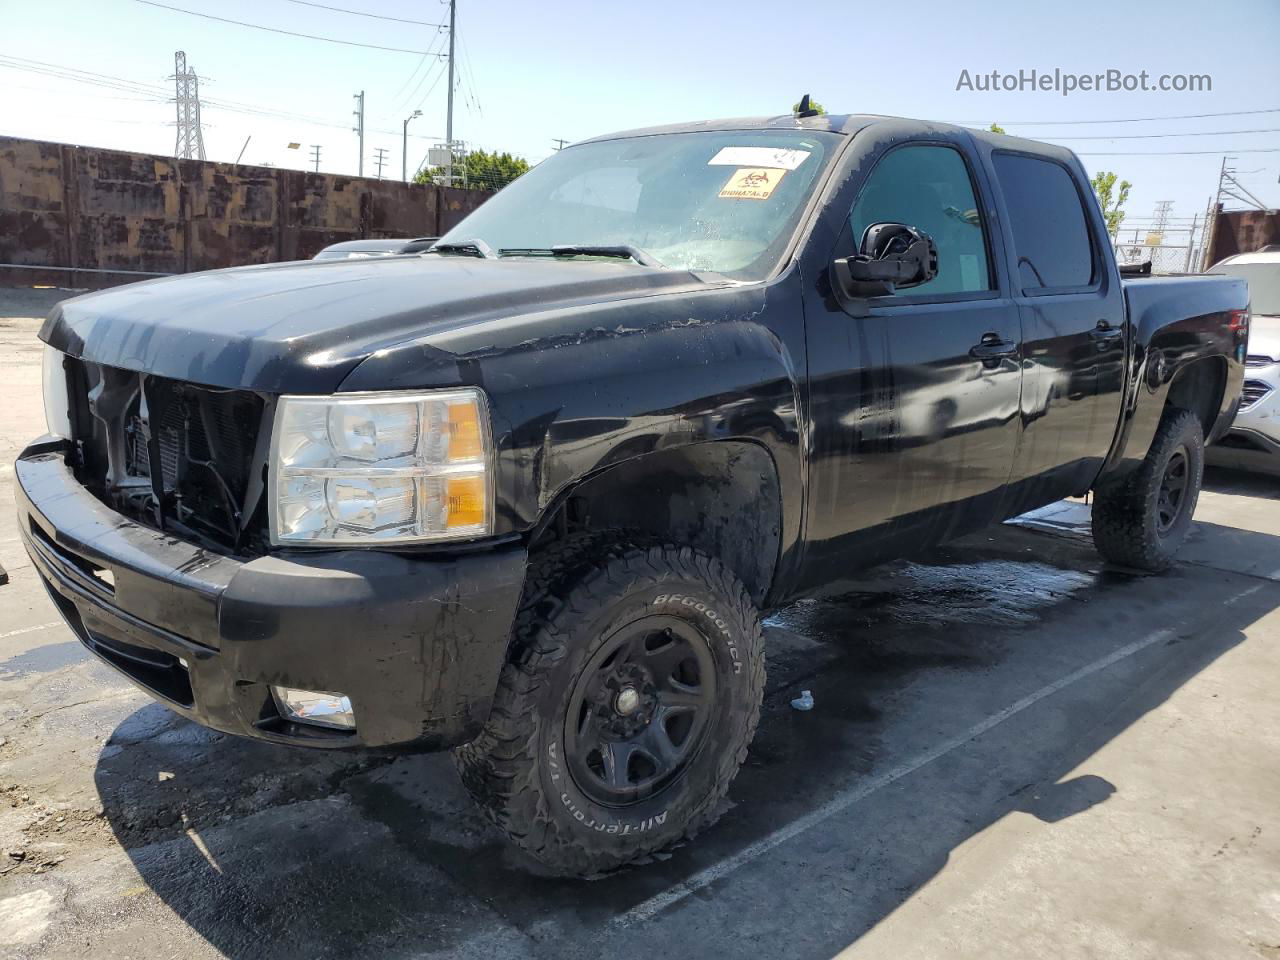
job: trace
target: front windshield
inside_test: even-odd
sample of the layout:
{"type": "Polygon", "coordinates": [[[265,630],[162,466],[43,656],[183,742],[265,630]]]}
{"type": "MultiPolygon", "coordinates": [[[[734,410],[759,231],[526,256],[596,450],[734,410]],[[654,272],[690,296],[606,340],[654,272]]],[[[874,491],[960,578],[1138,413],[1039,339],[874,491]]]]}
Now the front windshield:
{"type": "Polygon", "coordinates": [[[718,272],[740,280],[762,280],[771,273],[794,230],[809,197],[838,142],[838,134],[771,130],[652,135],[582,144],[559,151],[496,195],[441,238],[440,244],[479,240],[501,256],[546,254],[555,246],[632,246],[667,267],[718,272]]]}
{"type": "Polygon", "coordinates": [[[1249,287],[1250,311],[1255,315],[1280,316],[1280,263],[1255,263],[1253,264],[1223,264],[1212,267],[1210,272],[1238,277],[1246,280],[1249,287]]]}

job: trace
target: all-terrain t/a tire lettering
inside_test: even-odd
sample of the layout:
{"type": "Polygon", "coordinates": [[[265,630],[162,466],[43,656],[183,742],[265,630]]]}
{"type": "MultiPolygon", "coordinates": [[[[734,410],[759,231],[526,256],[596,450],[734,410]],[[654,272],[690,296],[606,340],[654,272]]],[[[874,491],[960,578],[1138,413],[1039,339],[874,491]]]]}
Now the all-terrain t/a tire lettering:
{"type": "Polygon", "coordinates": [[[743,761],[757,724],[764,682],[762,637],[758,614],[739,580],[719,561],[682,546],[611,543],[608,534],[572,537],[536,557],[516,626],[512,657],[503,671],[490,720],[480,737],[454,753],[464,783],[491,819],[525,850],[559,874],[588,874],[621,866],[691,836],[710,821],[743,761]]]}

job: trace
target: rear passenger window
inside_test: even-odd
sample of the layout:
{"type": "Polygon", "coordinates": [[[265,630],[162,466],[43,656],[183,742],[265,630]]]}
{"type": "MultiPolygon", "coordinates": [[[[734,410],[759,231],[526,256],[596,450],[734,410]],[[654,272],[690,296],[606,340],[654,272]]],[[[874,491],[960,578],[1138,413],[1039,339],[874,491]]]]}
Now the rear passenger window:
{"type": "Polygon", "coordinates": [[[877,164],[861,191],[850,215],[853,243],[859,245],[867,227],[879,222],[898,222],[915,227],[933,238],[938,252],[938,274],[932,281],[901,291],[904,296],[969,293],[991,289],[986,246],[984,220],[978,207],[966,163],[959,152],[949,147],[922,145],[901,147],[891,151],[877,164]]]}
{"type": "Polygon", "coordinates": [[[993,163],[1008,212],[1020,284],[1024,291],[1060,288],[1086,287],[1093,283],[1095,273],[1093,251],[1084,210],[1072,176],[1065,168],[1051,161],[1004,153],[995,153],[993,163]]]}

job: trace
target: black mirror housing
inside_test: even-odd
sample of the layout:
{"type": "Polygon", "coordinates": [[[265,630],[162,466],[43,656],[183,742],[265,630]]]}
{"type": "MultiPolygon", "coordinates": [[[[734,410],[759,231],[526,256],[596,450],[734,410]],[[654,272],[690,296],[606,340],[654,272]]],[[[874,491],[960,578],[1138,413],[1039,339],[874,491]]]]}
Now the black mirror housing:
{"type": "Polygon", "coordinates": [[[864,312],[866,298],[891,295],[898,290],[921,285],[937,276],[937,250],[932,238],[915,228],[904,224],[885,222],[870,225],[864,233],[858,254],[853,257],[837,259],[832,264],[832,280],[837,296],[847,308],[855,307],[864,312]]]}

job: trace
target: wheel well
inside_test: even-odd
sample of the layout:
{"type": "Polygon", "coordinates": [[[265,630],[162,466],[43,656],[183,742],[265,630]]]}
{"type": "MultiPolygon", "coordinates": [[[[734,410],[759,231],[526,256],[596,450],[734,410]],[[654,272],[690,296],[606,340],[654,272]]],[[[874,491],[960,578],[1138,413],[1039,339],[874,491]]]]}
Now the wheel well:
{"type": "Polygon", "coordinates": [[[753,600],[761,605],[769,591],[780,550],[781,500],[777,470],[769,453],[760,445],[744,441],[713,441],[655,452],[634,458],[587,477],[562,496],[536,529],[531,545],[531,553],[566,535],[597,530],[623,529],[693,547],[721,560],[742,580],[753,600]]]}
{"type": "Polygon", "coordinates": [[[1221,358],[1211,357],[1194,361],[1176,373],[1167,392],[1165,406],[1191,411],[1200,420],[1204,436],[1208,437],[1218,417],[1225,388],[1226,373],[1225,362],[1221,358]]]}

